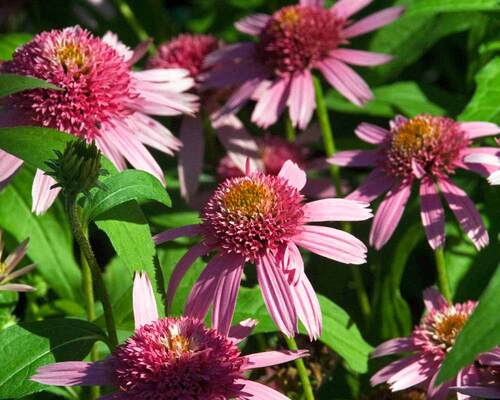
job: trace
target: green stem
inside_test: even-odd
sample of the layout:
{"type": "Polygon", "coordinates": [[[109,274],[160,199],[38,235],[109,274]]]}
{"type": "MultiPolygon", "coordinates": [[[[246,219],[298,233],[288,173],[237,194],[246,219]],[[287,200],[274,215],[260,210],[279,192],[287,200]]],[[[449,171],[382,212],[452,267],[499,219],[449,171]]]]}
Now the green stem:
{"type": "Polygon", "coordinates": [[[78,213],[78,207],[75,198],[68,200],[67,207],[68,215],[75,239],[79,246],[81,251],[88,263],[89,268],[91,271],[93,280],[96,284],[96,288],[103,305],[105,321],[108,333],[109,343],[112,350],[118,345],[118,341],[111,303],[109,297],[99,266],[93,251],[80,221],[78,213]]]}
{"type": "MultiPolygon", "coordinates": [[[[135,33],[141,42],[147,40],[149,36],[137,19],[133,11],[125,0],[113,0],[116,6],[124,18],[135,33]]],[[[151,45],[149,49],[151,53],[151,45]]]]}
{"type": "MultiPolygon", "coordinates": [[[[302,383],[304,394],[306,400],[315,400],[313,389],[303,360],[304,359],[300,358],[296,360],[295,359],[295,363],[302,383]]],[[[289,338],[285,336],[285,340],[289,349],[292,351],[297,351],[298,347],[296,342],[294,338],[289,338]]]]}
{"type": "Polygon", "coordinates": [[[438,278],[438,285],[440,290],[443,295],[448,301],[452,301],[452,296],[447,272],[445,258],[444,254],[444,250],[441,246],[434,251],[437,272],[438,278]]]}
{"type": "Polygon", "coordinates": [[[296,132],[292,122],[288,114],[287,114],[285,118],[285,125],[286,137],[288,141],[292,143],[295,142],[296,138],[296,132]]]}

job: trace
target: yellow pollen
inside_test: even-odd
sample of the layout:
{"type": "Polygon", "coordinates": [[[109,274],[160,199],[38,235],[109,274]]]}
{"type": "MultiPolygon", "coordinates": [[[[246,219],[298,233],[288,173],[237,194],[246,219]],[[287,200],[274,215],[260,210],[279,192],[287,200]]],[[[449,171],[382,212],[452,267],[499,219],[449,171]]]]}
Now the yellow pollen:
{"type": "Polygon", "coordinates": [[[70,67],[75,66],[79,69],[82,69],[85,65],[85,55],[77,44],[66,44],[56,50],[56,56],[59,61],[65,70],[69,69],[70,67]]]}
{"type": "Polygon", "coordinates": [[[409,121],[400,127],[393,137],[392,146],[402,150],[407,150],[414,151],[422,149],[429,140],[429,139],[433,139],[438,137],[440,133],[438,128],[425,117],[419,117],[408,120],[409,121]]]}
{"type": "Polygon", "coordinates": [[[174,335],[169,335],[161,339],[161,343],[170,351],[174,353],[177,358],[186,353],[190,352],[192,349],[191,343],[189,339],[179,334],[172,334],[174,335]]]}
{"type": "Polygon", "coordinates": [[[300,18],[300,14],[298,9],[295,7],[291,7],[284,10],[283,11],[279,16],[279,20],[280,24],[284,27],[289,27],[294,25],[298,22],[300,18]]]}
{"type": "Polygon", "coordinates": [[[448,315],[444,316],[440,319],[434,324],[435,334],[434,332],[435,339],[448,348],[450,348],[454,345],[456,338],[462,329],[468,319],[468,315],[464,313],[455,313],[457,314],[448,315]]]}
{"type": "Polygon", "coordinates": [[[244,180],[233,187],[225,194],[223,204],[226,209],[231,212],[239,212],[248,216],[252,216],[262,212],[266,212],[270,203],[271,193],[264,185],[248,180],[244,180]]]}

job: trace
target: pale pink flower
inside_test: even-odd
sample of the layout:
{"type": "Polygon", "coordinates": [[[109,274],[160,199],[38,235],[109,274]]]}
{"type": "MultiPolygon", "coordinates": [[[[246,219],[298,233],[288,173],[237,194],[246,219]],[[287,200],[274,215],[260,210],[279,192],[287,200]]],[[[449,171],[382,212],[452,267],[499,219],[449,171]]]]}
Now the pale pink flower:
{"type": "Polygon", "coordinates": [[[28,273],[34,269],[36,265],[32,264],[16,270],[15,268],[25,255],[29,240],[27,239],[22,242],[6,259],[2,261],[2,257],[4,248],[4,243],[2,239],[3,232],[0,229],[0,291],[26,292],[35,290],[34,288],[28,285],[24,284],[8,283],[11,281],[19,277],[28,273]]]}
{"type": "Polygon", "coordinates": [[[117,391],[100,399],[112,400],[148,399],[163,400],[183,399],[198,400],[289,400],[286,396],[262,384],[246,379],[244,375],[253,369],[288,362],[308,355],[306,351],[272,351],[253,354],[246,356],[241,354],[237,344],[248,336],[257,322],[251,320],[247,320],[225,332],[205,327],[202,321],[190,316],[171,318],[159,318],[155,298],[147,275],[137,274],[134,282],[133,297],[135,332],[126,342],[115,349],[111,356],[101,362],[62,362],[40,367],[31,380],[44,384],[59,386],[114,386],[117,391]]]}
{"type": "MultiPolygon", "coordinates": [[[[458,335],[474,310],[477,303],[472,301],[461,304],[449,304],[443,296],[435,289],[429,288],[424,291],[424,301],[427,311],[419,325],[415,327],[411,336],[407,337],[392,339],[379,345],[373,353],[371,357],[380,357],[397,353],[412,353],[409,356],[393,362],[376,373],[371,379],[372,386],[387,382],[392,391],[398,391],[413,387],[425,388],[428,400],[443,400],[448,398],[451,387],[467,386],[471,382],[475,382],[477,378],[477,369],[472,365],[462,369],[456,378],[437,386],[434,383],[444,358],[453,346],[458,335]]],[[[469,399],[464,397],[459,400],[469,399]]]]}
{"type": "Polygon", "coordinates": [[[195,89],[200,98],[207,116],[206,121],[203,120],[203,115],[192,117],[184,117],[181,124],[179,138],[183,145],[179,153],[179,160],[178,169],[181,195],[191,202],[198,188],[200,176],[203,170],[205,146],[204,124],[211,123],[215,133],[220,141],[227,150],[232,162],[244,170],[247,157],[251,159],[255,167],[256,165],[254,160],[257,146],[250,134],[245,130],[242,123],[234,116],[217,117],[212,113],[218,106],[220,93],[202,90],[199,84],[200,76],[209,70],[204,65],[206,57],[214,51],[221,48],[221,44],[214,36],[206,35],[182,34],[169,41],[162,44],[158,47],[158,53],[150,59],[149,66],[155,68],[180,68],[187,69],[196,83],[195,89]]]}
{"type": "Polygon", "coordinates": [[[367,203],[342,199],[324,199],[303,204],[303,197],[300,193],[306,183],[306,174],[293,162],[287,161],[276,176],[248,170],[245,177],[229,179],[219,185],[201,212],[202,223],[173,229],[159,234],[154,238],[158,245],[181,236],[192,236],[201,235],[202,241],[189,250],[176,266],[171,276],[167,293],[167,304],[171,303],[181,279],[196,259],[214,250],[218,254],[211,259],[195,284],[187,301],[186,311],[202,320],[213,303],[212,321],[217,329],[226,331],[232,318],[245,262],[256,264],[258,279],[264,300],[270,314],[281,331],[290,336],[297,332],[298,318],[302,321],[312,339],[320,336],[322,327],[321,310],[315,293],[304,272],[303,260],[297,246],[342,263],[361,264],[366,262],[366,246],[358,239],[344,231],[324,226],[310,225],[311,222],[340,221],[357,221],[371,218],[367,203]]]}
{"type": "Polygon", "coordinates": [[[450,176],[459,168],[485,175],[490,173],[495,169],[484,164],[467,162],[463,159],[470,154],[485,152],[491,154],[499,153],[499,149],[486,147],[471,147],[473,139],[498,134],[500,129],[496,124],[484,122],[456,122],[450,118],[425,115],[420,115],[410,119],[399,116],[390,122],[390,130],[366,123],[360,124],[354,133],[364,141],[377,146],[376,150],[353,150],[339,152],[330,159],[331,164],[355,167],[375,167],[358,189],[351,193],[347,198],[370,202],[387,192],[375,215],[370,235],[370,243],[377,249],[383,247],[392,236],[402,216],[414,182],[419,182],[419,189],[421,208],[421,218],[430,246],[434,249],[444,246],[445,238],[445,213],[438,192],[442,193],[462,228],[479,250],[490,242],[481,217],[472,201],[465,192],[454,184],[450,176]]]}
{"type": "MultiPolygon", "coordinates": [[[[137,72],[132,70],[132,65],[145,53],[148,43],[143,44],[133,51],[120,42],[114,34],[108,33],[102,39],[77,26],[38,34],[31,41],[17,49],[12,60],[1,64],[0,72],[34,76],[59,86],[62,90],[32,90],[10,96],[6,101],[6,108],[0,115],[0,124],[7,125],[32,124],[59,129],[89,141],[94,141],[103,154],[120,170],[126,169],[126,160],[134,167],[151,173],[165,184],[163,172],[145,145],[171,155],[180,148],[181,144],[168,129],[146,114],[167,116],[193,112],[197,109],[196,96],[184,92],[194,84],[187,71],[182,69],[155,69],[137,72]]],[[[38,169],[33,186],[33,211],[39,214],[48,209],[57,196],[59,189],[49,189],[55,181],[38,169]]],[[[0,182],[5,180],[20,167],[22,161],[0,150],[0,182]]]]}
{"type": "Polygon", "coordinates": [[[244,33],[257,36],[257,42],[244,42],[232,45],[215,52],[207,58],[207,64],[219,66],[205,76],[205,88],[233,86],[238,87],[221,111],[222,114],[237,112],[250,98],[257,101],[251,120],[263,128],[274,124],[287,105],[293,125],[305,129],[315,108],[315,95],[311,71],[318,68],[327,81],[351,102],[360,106],[373,97],[371,90],[365,82],[348,64],[360,66],[375,66],[389,62],[392,56],[345,48],[350,39],[375,30],[396,20],[403,13],[404,7],[394,7],[383,10],[355,22],[350,17],[372,1],[368,0],[339,0],[329,9],[325,8],[322,0],[301,0],[299,4],[284,7],[272,15],[260,14],[247,17],[236,23],[236,28],[244,33]]]}

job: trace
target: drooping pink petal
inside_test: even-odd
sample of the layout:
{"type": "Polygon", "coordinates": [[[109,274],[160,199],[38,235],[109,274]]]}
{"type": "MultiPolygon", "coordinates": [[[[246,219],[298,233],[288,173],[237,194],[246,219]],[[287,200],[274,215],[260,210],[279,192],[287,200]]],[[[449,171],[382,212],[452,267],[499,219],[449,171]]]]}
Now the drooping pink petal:
{"type": "Polygon", "coordinates": [[[243,370],[249,370],[277,365],[293,361],[299,358],[307,357],[310,353],[306,350],[300,350],[296,351],[269,351],[258,353],[251,354],[244,357],[248,360],[248,361],[243,370]]]}
{"type": "Polygon", "coordinates": [[[51,189],[51,187],[57,183],[51,176],[46,175],[44,171],[38,169],[35,175],[32,188],[32,210],[36,215],[40,215],[47,211],[51,206],[54,202],[61,189],[57,188],[51,189]]]}
{"type": "Polygon", "coordinates": [[[319,7],[323,7],[324,5],[324,0],[300,0],[300,4],[304,6],[319,7]]]}
{"type": "Polygon", "coordinates": [[[406,389],[410,387],[415,386],[429,379],[429,369],[423,364],[423,360],[420,359],[406,366],[398,371],[387,380],[388,385],[389,384],[392,391],[397,391],[406,389]]]}
{"type": "Polygon", "coordinates": [[[191,248],[179,261],[175,267],[171,275],[169,280],[168,287],[166,295],[167,307],[170,308],[172,304],[176,291],[183,277],[198,257],[205,255],[210,249],[203,243],[199,243],[191,248]]]}
{"type": "Polygon", "coordinates": [[[214,51],[205,57],[204,62],[204,68],[212,67],[216,64],[227,62],[236,62],[242,59],[252,58],[255,52],[255,43],[251,42],[240,42],[242,43],[231,44],[214,51]]]}
{"type": "Polygon", "coordinates": [[[390,133],[388,130],[373,124],[367,123],[360,123],[355,130],[355,134],[362,140],[368,143],[373,144],[379,144],[383,142],[387,137],[390,133]]]}
{"type": "Polygon", "coordinates": [[[490,154],[473,153],[465,157],[464,161],[470,163],[488,164],[496,167],[500,167],[500,159],[497,155],[490,154]]]}
{"type": "Polygon", "coordinates": [[[12,284],[8,283],[4,285],[0,285],[0,291],[22,292],[29,292],[37,290],[31,286],[23,284],[12,284]]]}
{"type": "Polygon", "coordinates": [[[241,90],[234,93],[235,98],[231,101],[234,103],[237,98],[245,97],[245,99],[250,98],[260,83],[268,77],[269,73],[261,64],[256,62],[252,59],[246,59],[241,62],[229,62],[225,65],[218,66],[212,70],[205,76],[203,75],[199,78],[202,79],[201,84],[201,89],[215,89],[223,87],[231,87],[239,85],[244,86],[241,90]],[[252,88],[249,87],[249,84],[245,85],[246,82],[251,82],[252,88]]]}
{"type": "Polygon", "coordinates": [[[256,382],[244,379],[237,379],[234,383],[243,385],[241,398],[247,400],[290,400],[289,398],[278,392],[266,386],[256,382]]]}
{"type": "Polygon", "coordinates": [[[334,58],[330,57],[320,62],[317,66],[323,74],[328,82],[342,95],[354,104],[360,106],[373,98],[373,95],[369,87],[363,79],[351,68],[344,63],[334,58]]]}
{"type": "Polygon", "coordinates": [[[439,385],[434,385],[437,377],[437,367],[435,373],[430,381],[427,392],[428,399],[433,400],[446,400],[449,396],[449,388],[453,385],[452,381],[448,381],[439,385]]]}
{"type": "Polygon", "coordinates": [[[430,179],[425,179],[421,179],[420,189],[421,218],[429,244],[433,250],[443,246],[445,242],[445,213],[441,202],[440,197],[434,182],[430,179]]]}
{"type": "Polygon", "coordinates": [[[242,321],[238,324],[231,327],[229,331],[228,336],[233,342],[238,343],[247,338],[251,333],[255,327],[259,322],[253,319],[249,318],[242,321]]]}
{"type": "MultiPolygon", "coordinates": [[[[287,276],[288,282],[293,286],[298,284],[302,278],[302,276],[304,273],[304,264],[302,256],[297,246],[292,242],[288,242],[284,249],[284,254],[278,254],[277,259],[282,259],[283,269],[287,276]]],[[[283,252],[283,248],[279,250],[283,252]]]]}
{"type": "Polygon", "coordinates": [[[230,97],[227,101],[225,105],[216,113],[216,118],[218,117],[237,113],[240,109],[251,97],[255,91],[262,81],[262,77],[259,77],[249,80],[243,83],[230,97]]]}
{"type": "Polygon", "coordinates": [[[450,389],[456,390],[458,392],[466,395],[480,398],[491,399],[500,399],[500,387],[473,386],[461,386],[459,387],[451,387],[450,389]]]}
{"type": "Polygon", "coordinates": [[[486,246],[489,242],[489,238],[487,230],[486,230],[480,214],[476,209],[472,201],[463,190],[459,188],[450,180],[446,178],[442,178],[437,182],[450,207],[461,226],[463,230],[473,242],[477,249],[480,249],[486,246]]]}
{"type": "Polygon", "coordinates": [[[436,309],[440,309],[444,307],[449,305],[448,301],[444,297],[438,290],[433,287],[427,287],[423,292],[423,297],[425,306],[428,312],[431,312],[436,309]]]}
{"type": "Polygon", "coordinates": [[[312,115],[316,106],[314,85],[313,84],[312,76],[309,70],[305,70],[300,73],[295,73],[292,78],[290,90],[290,94],[288,100],[289,111],[292,124],[300,129],[305,129],[312,117],[312,115]]]}
{"type": "Polygon", "coordinates": [[[269,87],[269,88],[258,95],[258,100],[251,117],[252,122],[263,128],[266,128],[275,123],[283,111],[290,93],[290,80],[287,78],[282,78],[280,79],[276,79],[269,87]]]}
{"type": "Polygon", "coordinates": [[[244,259],[241,256],[240,260],[240,264],[236,266],[232,265],[224,269],[221,275],[216,289],[212,315],[212,327],[218,331],[222,336],[227,336],[230,329],[234,313],[238,293],[241,281],[244,263],[244,259]]]}
{"type": "Polygon", "coordinates": [[[7,279],[10,281],[15,279],[30,272],[36,268],[36,266],[35,264],[31,264],[29,265],[16,270],[11,273],[9,273],[7,279]]]}
{"type": "Polygon", "coordinates": [[[382,357],[388,355],[399,353],[408,352],[414,350],[413,339],[406,337],[398,338],[389,340],[381,344],[375,348],[371,355],[372,358],[382,357]]]}
{"type": "Polygon", "coordinates": [[[261,257],[256,263],[258,280],[266,306],[271,316],[278,327],[284,334],[290,337],[294,336],[297,331],[297,313],[295,309],[294,300],[288,283],[284,274],[278,267],[276,260],[271,256],[267,254],[261,257]]]}
{"type": "Polygon", "coordinates": [[[333,228],[321,226],[308,225],[304,225],[297,230],[297,234],[292,238],[293,242],[302,247],[312,252],[339,262],[350,264],[362,264],[366,262],[366,255],[367,249],[364,243],[349,233],[333,228]]]}
{"type": "Polygon", "coordinates": [[[316,294],[310,282],[305,274],[302,274],[298,284],[290,286],[294,300],[298,316],[308,333],[310,340],[316,340],[322,335],[322,315],[320,305],[316,294]]]}
{"type": "Polygon", "coordinates": [[[394,178],[388,176],[381,168],[376,168],[369,174],[358,188],[347,196],[346,195],[346,199],[350,199],[355,200],[366,202],[371,202],[392,187],[394,183],[394,178]]]}
{"type": "Polygon", "coordinates": [[[20,243],[18,247],[11,253],[9,255],[4,261],[5,271],[8,275],[24,257],[26,254],[27,247],[29,242],[29,239],[25,239],[24,241],[20,243]]]}
{"type": "MultiPolygon", "coordinates": [[[[308,198],[314,198],[321,199],[334,197],[337,195],[334,187],[330,178],[323,177],[325,178],[319,177],[321,178],[316,178],[308,179],[307,183],[303,190],[303,194],[308,198]]],[[[349,189],[345,190],[348,191],[349,189]]]]}
{"type": "Polygon", "coordinates": [[[393,58],[393,56],[386,54],[358,50],[339,48],[331,52],[329,55],[339,60],[352,65],[365,66],[375,66],[383,64],[390,62],[393,58]]]}
{"type": "Polygon", "coordinates": [[[460,127],[466,132],[469,139],[475,139],[477,138],[496,135],[500,133],[500,128],[497,124],[493,123],[485,122],[460,122],[460,127]]]}
{"type": "Polygon", "coordinates": [[[191,225],[187,225],[182,227],[170,229],[154,236],[153,239],[156,245],[159,245],[169,241],[171,241],[180,237],[190,237],[198,235],[202,233],[202,227],[198,224],[191,225]]]}
{"type": "Polygon", "coordinates": [[[388,24],[399,18],[405,10],[405,6],[398,6],[385,9],[368,16],[354,23],[344,30],[343,34],[348,38],[356,37],[375,30],[388,24]]]}
{"type": "Polygon", "coordinates": [[[380,370],[375,374],[374,374],[370,380],[371,385],[374,386],[387,382],[391,377],[399,371],[408,366],[411,365],[419,360],[421,356],[419,355],[416,355],[408,357],[393,362],[388,365],[380,370]]]}
{"type": "Polygon", "coordinates": [[[133,306],[135,326],[136,330],[143,326],[159,319],[157,306],[152,286],[147,274],[139,272],[135,274],[133,289],[133,306]]]}
{"type": "Polygon", "coordinates": [[[180,129],[180,139],[182,143],[182,147],[179,153],[178,166],[178,171],[181,195],[189,201],[198,190],[199,180],[203,168],[204,148],[204,139],[202,122],[200,118],[183,117],[180,129]]]}
{"type": "Polygon", "coordinates": [[[369,203],[346,199],[324,199],[306,203],[303,208],[304,214],[304,223],[313,222],[338,221],[359,221],[368,219],[373,216],[369,207],[369,203]]]}
{"type": "Polygon", "coordinates": [[[307,180],[306,173],[295,163],[289,160],[287,160],[283,165],[278,175],[286,180],[287,180],[289,185],[295,187],[298,191],[302,190],[305,185],[307,180]]]}
{"type": "Polygon", "coordinates": [[[498,347],[488,352],[481,354],[478,358],[478,359],[483,365],[487,365],[491,366],[500,367],[500,347],[498,347]]]}
{"type": "Polygon", "coordinates": [[[370,244],[379,250],[384,246],[391,237],[395,230],[403,214],[406,204],[411,193],[411,183],[402,182],[395,185],[387,194],[385,198],[381,203],[375,215],[370,234],[370,244]]]}
{"type": "Polygon", "coordinates": [[[95,144],[103,154],[103,155],[107,157],[118,170],[118,171],[122,171],[126,169],[127,165],[125,159],[122,155],[114,146],[113,142],[109,143],[109,137],[108,139],[105,134],[95,138],[95,144]]]}
{"type": "Polygon", "coordinates": [[[340,17],[347,19],[372,2],[374,0],[338,0],[330,10],[340,17]]]}
{"type": "Polygon", "coordinates": [[[345,151],[341,151],[336,153],[331,157],[327,161],[328,163],[340,166],[359,167],[367,167],[374,166],[378,160],[381,156],[378,150],[347,150],[345,151]]]}
{"type": "Polygon", "coordinates": [[[30,380],[43,384],[57,386],[80,386],[107,385],[112,384],[112,372],[107,364],[102,362],[93,363],[73,361],[50,364],[39,368],[36,373],[30,380]]]}
{"type": "Polygon", "coordinates": [[[266,14],[257,14],[248,16],[236,22],[235,26],[238,31],[251,35],[259,35],[264,28],[271,17],[266,14]]]}
{"type": "Polygon", "coordinates": [[[9,179],[23,164],[23,160],[20,159],[0,149],[0,183],[5,181],[9,179]]]}

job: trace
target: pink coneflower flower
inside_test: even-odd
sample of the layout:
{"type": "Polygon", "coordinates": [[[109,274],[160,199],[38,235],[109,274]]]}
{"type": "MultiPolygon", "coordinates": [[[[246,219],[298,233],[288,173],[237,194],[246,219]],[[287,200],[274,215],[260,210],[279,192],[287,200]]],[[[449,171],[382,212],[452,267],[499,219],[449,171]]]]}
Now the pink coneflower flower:
{"type": "Polygon", "coordinates": [[[475,364],[477,374],[475,378],[463,386],[452,388],[459,392],[460,400],[472,398],[500,399],[500,348],[497,347],[493,350],[479,356],[475,364]]]}
{"type": "Polygon", "coordinates": [[[104,385],[116,387],[117,392],[100,398],[117,400],[144,399],[168,400],[179,399],[202,400],[252,400],[287,400],[287,397],[264,385],[246,379],[245,374],[253,369],[288,362],[307,355],[307,351],[272,351],[243,356],[236,344],[248,336],[256,322],[248,319],[226,333],[205,327],[202,321],[188,316],[177,318],[159,318],[154,296],[147,276],[138,274],[135,279],[133,294],[135,333],[126,342],[115,349],[111,356],[103,361],[94,363],[82,362],[62,362],[41,367],[31,379],[37,382],[57,386],[81,386],[104,385]]]}
{"type": "Polygon", "coordinates": [[[201,212],[202,223],[174,229],[161,233],[155,237],[156,244],[160,244],[178,237],[202,235],[202,242],[193,247],[178,263],[170,279],[167,294],[167,303],[171,303],[180,280],[197,257],[216,251],[217,255],[209,262],[191,291],[186,307],[187,314],[202,317],[213,302],[213,323],[216,328],[225,330],[232,318],[245,262],[255,263],[257,270],[257,276],[268,311],[281,331],[290,336],[297,332],[297,319],[301,320],[312,338],[320,337],[322,325],[321,312],[316,295],[304,272],[303,260],[297,246],[334,260],[350,264],[361,264],[365,262],[367,249],[363,243],[352,235],[337,229],[308,224],[312,222],[337,221],[357,221],[371,218],[367,203],[342,199],[325,199],[303,204],[303,197],[300,193],[306,183],[306,175],[295,163],[287,161],[277,176],[247,170],[246,177],[228,179],[219,185],[201,212]]]}
{"type": "Polygon", "coordinates": [[[8,291],[23,292],[36,290],[32,287],[25,284],[8,283],[11,281],[19,277],[28,273],[34,269],[36,265],[31,264],[15,271],[17,265],[25,255],[28,244],[28,238],[24,241],[2,262],[2,255],[4,248],[4,243],[2,239],[3,232],[0,229],[0,291],[8,291]]]}
{"type": "Polygon", "coordinates": [[[471,379],[475,379],[476,371],[473,365],[461,370],[456,379],[437,386],[434,383],[444,358],[453,346],[458,335],[478,303],[471,301],[461,304],[449,304],[443,296],[435,289],[429,288],[424,291],[424,301],[427,312],[418,326],[414,328],[412,335],[408,337],[392,339],[378,346],[372,355],[374,358],[402,352],[411,352],[412,355],[392,363],[376,373],[371,380],[372,385],[377,385],[383,383],[389,384],[392,391],[398,391],[413,387],[425,388],[429,400],[439,400],[446,399],[452,386],[462,386],[467,384],[471,379]]]}
{"type": "MultiPolygon", "coordinates": [[[[77,26],[38,34],[31,41],[17,49],[12,60],[0,65],[0,72],[34,76],[48,81],[60,87],[62,91],[46,90],[32,90],[11,96],[6,100],[6,108],[0,116],[2,125],[31,124],[55,128],[96,143],[105,156],[109,158],[120,171],[126,168],[126,159],[133,167],[149,172],[165,183],[162,170],[147,149],[145,144],[170,155],[180,148],[180,143],[167,128],[147,115],[175,115],[195,112],[195,95],[182,93],[194,84],[187,71],[180,69],[156,69],[138,72],[132,71],[132,66],[143,54],[147,46],[142,45],[134,52],[120,42],[114,34],[108,33],[102,39],[77,26]]],[[[51,205],[58,193],[58,189],[49,189],[55,182],[38,169],[33,186],[33,212],[42,213],[51,205]]],[[[4,180],[22,164],[21,160],[0,151],[0,181],[4,180]]]]}
{"type": "Polygon", "coordinates": [[[236,23],[236,28],[242,32],[259,37],[257,42],[244,42],[229,46],[213,53],[207,60],[207,64],[220,66],[208,74],[204,83],[206,87],[239,86],[222,110],[222,113],[234,113],[250,98],[257,101],[251,120],[262,127],[267,127],[275,123],[287,105],[293,125],[302,129],[306,127],[315,108],[315,96],[311,70],[315,68],[319,69],[328,82],[350,101],[357,105],[361,105],[372,98],[372,92],[362,78],[346,64],[372,66],[383,64],[392,60],[389,55],[349,49],[341,46],[348,45],[350,39],[372,31],[390,23],[399,17],[403,11],[404,7],[395,7],[386,9],[364,18],[355,23],[349,18],[372,1],[360,0],[340,0],[330,9],[324,8],[323,0],[301,0],[299,4],[284,7],[272,15],[259,14],[247,17],[236,23]]]}
{"type": "MultiPolygon", "coordinates": [[[[203,108],[207,113],[206,123],[211,123],[214,130],[220,141],[226,148],[233,163],[244,169],[247,157],[254,158],[257,147],[254,141],[244,128],[242,123],[235,116],[227,116],[216,119],[212,112],[218,107],[218,99],[222,94],[210,91],[203,91],[199,84],[199,79],[202,74],[207,72],[209,68],[204,66],[205,58],[212,52],[222,47],[221,43],[213,35],[204,35],[182,34],[171,40],[162,44],[158,48],[158,53],[150,59],[149,66],[153,68],[182,68],[188,70],[196,83],[195,89],[203,104],[203,108]]],[[[203,168],[205,147],[204,126],[203,115],[193,117],[184,117],[181,124],[179,137],[183,145],[179,153],[179,165],[178,169],[181,193],[184,198],[191,201],[198,188],[199,180],[203,168]]]]}
{"type": "Polygon", "coordinates": [[[364,141],[379,146],[376,150],[355,150],[339,152],[330,159],[331,163],[342,166],[363,167],[375,167],[358,189],[351,193],[347,198],[370,202],[385,192],[388,193],[377,210],[370,233],[370,243],[377,249],[383,247],[393,234],[401,218],[415,181],[420,181],[421,216],[429,244],[434,249],[443,246],[445,241],[445,233],[444,210],[440,200],[439,191],[443,194],[462,228],[478,249],[487,245],[489,241],[487,232],[481,218],[473,203],[464,191],[457,187],[450,178],[457,168],[488,175],[492,169],[484,164],[470,163],[464,160],[465,156],[478,152],[498,152],[499,149],[483,147],[470,147],[473,139],[498,134],[500,129],[496,124],[484,122],[456,122],[449,118],[426,115],[419,115],[410,119],[399,116],[391,121],[389,130],[363,122],[355,131],[357,136],[364,141]]]}

